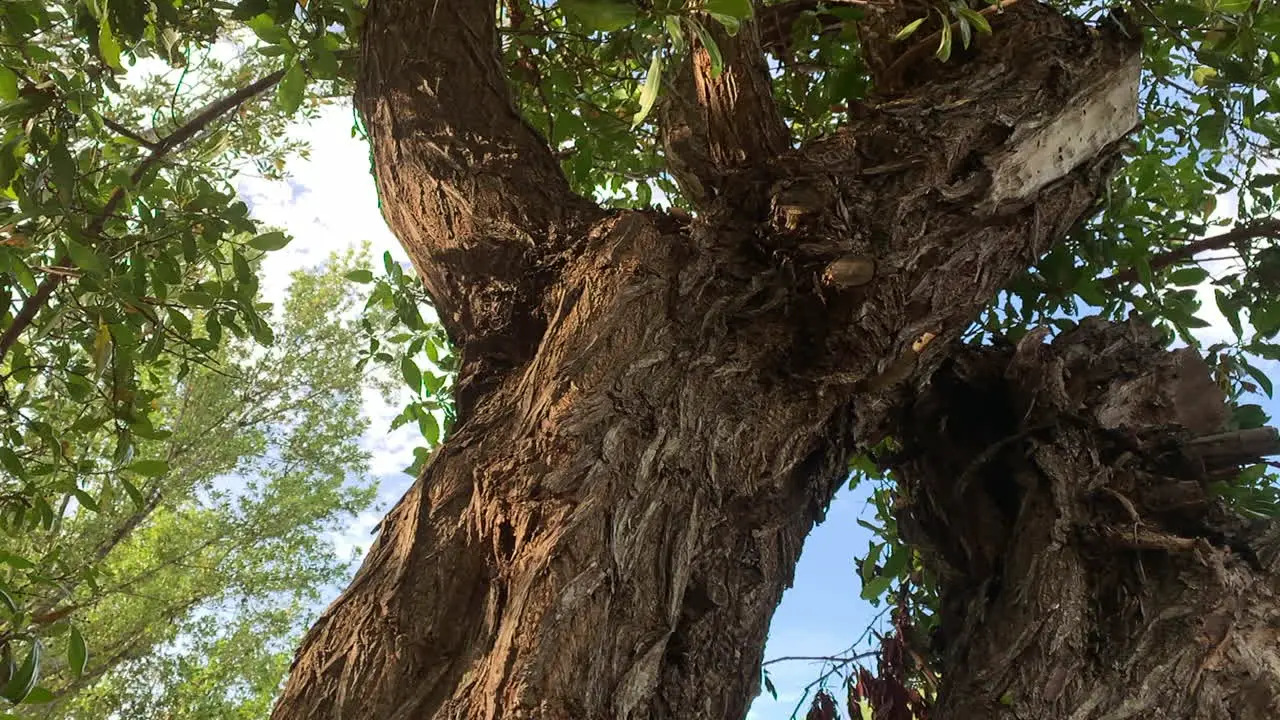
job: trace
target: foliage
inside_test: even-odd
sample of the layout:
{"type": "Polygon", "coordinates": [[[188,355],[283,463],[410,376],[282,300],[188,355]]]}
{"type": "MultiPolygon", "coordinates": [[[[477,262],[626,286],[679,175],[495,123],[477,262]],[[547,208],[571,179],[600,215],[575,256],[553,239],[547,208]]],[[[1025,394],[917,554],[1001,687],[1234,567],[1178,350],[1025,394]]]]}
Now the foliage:
{"type": "MultiPolygon", "coordinates": [[[[156,717],[179,711],[186,717],[230,717],[266,707],[285,671],[291,641],[303,630],[322,589],[346,577],[350,558],[338,558],[325,536],[371,505],[375,492],[366,472],[368,457],[356,444],[368,422],[361,416],[362,388],[374,389],[357,366],[356,301],[343,277],[356,258],[334,259],[320,272],[296,273],[271,347],[264,349],[247,340],[227,343],[207,364],[193,366],[177,381],[178,368],[154,364],[142,368],[155,387],[152,421],[168,430],[164,438],[140,438],[128,469],[78,473],[82,495],[53,514],[34,517],[7,541],[8,553],[29,565],[24,572],[10,572],[4,583],[46,650],[34,696],[59,700],[27,714],[33,717],[102,717],[117,709],[123,716],[156,717]]],[[[110,427],[78,433],[77,441],[100,452],[116,442],[110,427]]],[[[67,397],[42,415],[52,424],[76,415],[80,403],[67,397]]],[[[77,474],[65,465],[54,477],[77,474]]]]}
{"type": "MultiPolygon", "coordinates": [[[[287,235],[258,227],[233,189],[234,174],[249,167],[279,177],[287,155],[306,151],[283,132],[295,111],[310,112],[349,70],[344,31],[361,12],[351,3],[320,3],[298,14],[294,2],[219,3],[127,0],[15,1],[0,6],[0,434],[0,526],[6,534],[0,583],[0,695],[27,703],[103,675],[111,666],[170,638],[193,606],[237,591],[307,595],[339,571],[313,533],[369,502],[368,492],[341,487],[341,477],[364,463],[348,441],[360,431],[351,398],[322,393],[303,399],[285,384],[306,381],[327,389],[358,379],[353,363],[317,363],[292,334],[266,352],[251,347],[275,340],[269,305],[258,296],[258,268],[264,253],[285,247],[287,235]],[[221,434],[203,435],[196,418],[211,422],[219,408],[233,416],[254,400],[263,414],[221,434]],[[239,498],[212,486],[213,478],[236,469],[255,478],[239,498]],[[148,585],[166,605],[124,601],[148,585]],[[285,440],[264,423],[299,422],[285,440]],[[272,375],[253,365],[264,353],[277,362],[272,375]],[[143,632],[158,617],[176,621],[143,632]],[[61,676],[69,663],[81,680],[61,676]],[[246,459],[270,451],[255,466],[246,459]]],[[[285,332],[318,322],[300,285],[285,332]]],[[[307,349],[351,355],[345,335],[304,338],[307,349]]]]}
{"type": "Polygon", "coordinates": [[[415,477],[429,456],[430,449],[442,442],[456,419],[450,399],[457,368],[457,360],[439,323],[425,321],[421,310],[430,302],[421,281],[416,275],[407,274],[388,252],[383,255],[384,275],[377,277],[368,269],[358,269],[348,274],[348,279],[358,283],[373,283],[360,320],[360,328],[367,343],[356,366],[362,368],[371,363],[392,377],[401,377],[410,399],[401,412],[390,422],[390,429],[394,430],[410,422],[415,422],[427,444],[414,448],[414,462],[403,471],[415,477]]]}

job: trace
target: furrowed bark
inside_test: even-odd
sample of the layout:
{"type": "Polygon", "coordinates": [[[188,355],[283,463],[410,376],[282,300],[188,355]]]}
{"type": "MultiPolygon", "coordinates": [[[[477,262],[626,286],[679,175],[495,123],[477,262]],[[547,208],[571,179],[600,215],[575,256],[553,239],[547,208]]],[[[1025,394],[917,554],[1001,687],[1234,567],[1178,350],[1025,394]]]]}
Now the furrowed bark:
{"type": "Polygon", "coordinates": [[[1229,431],[1225,399],[1194,350],[1165,351],[1157,333],[1137,324],[1110,324],[1091,317],[1045,346],[1043,332],[1031,333],[1015,348],[966,349],[950,360],[901,417],[902,452],[893,465],[908,500],[898,515],[904,537],[926,550],[927,566],[937,574],[944,605],[933,651],[939,654],[942,686],[933,718],[1275,718],[1280,707],[1280,522],[1243,520],[1209,490],[1211,481],[1232,479],[1242,466],[1280,452],[1280,436],[1271,428],[1229,431]]]}
{"type": "Polygon", "coordinates": [[[377,0],[371,4],[363,41],[363,61],[355,101],[368,128],[378,136],[372,147],[383,216],[402,243],[433,300],[433,304],[452,340],[464,350],[456,400],[461,409],[468,408],[481,391],[477,379],[526,360],[543,322],[537,315],[540,293],[559,253],[580,237],[581,229],[598,211],[573,193],[543,138],[516,111],[499,61],[493,4],[479,0],[377,0]]]}
{"type": "Polygon", "coordinates": [[[703,16],[702,21],[713,39],[723,60],[723,69],[717,72],[710,55],[697,36],[691,38],[692,47],[684,55],[661,106],[661,127],[666,163],[685,197],[699,207],[704,206],[719,192],[726,176],[740,169],[765,164],[790,147],[789,134],[772,98],[772,87],[756,24],[746,22],[735,36],[729,36],[717,22],[703,16]]]}
{"type": "MultiPolygon", "coordinates": [[[[386,521],[358,576],[307,636],[273,718],[739,718],[755,694],[767,623],[794,569],[803,539],[843,479],[848,453],[884,430],[899,385],[936,367],[942,352],[1001,287],[1090,210],[1115,156],[1114,142],[1132,127],[1137,48],[1031,5],[1003,15],[993,40],[914,97],[870,108],[860,123],[797,151],[765,156],[763,144],[710,165],[716,188],[689,225],[659,212],[599,212],[562,193],[548,155],[510,111],[490,66],[491,6],[474,0],[376,1],[367,22],[369,64],[359,96],[369,125],[386,214],[423,274],[471,368],[456,430],[386,521]],[[1092,107],[1106,121],[1077,133],[1079,108],[1092,107]],[[539,269],[523,283],[505,272],[522,266],[539,269]],[[1030,27],[1044,36],[1026,43],[1030,27]]],[[[756,135],[731,130],[723,147],[756,135]]]]}

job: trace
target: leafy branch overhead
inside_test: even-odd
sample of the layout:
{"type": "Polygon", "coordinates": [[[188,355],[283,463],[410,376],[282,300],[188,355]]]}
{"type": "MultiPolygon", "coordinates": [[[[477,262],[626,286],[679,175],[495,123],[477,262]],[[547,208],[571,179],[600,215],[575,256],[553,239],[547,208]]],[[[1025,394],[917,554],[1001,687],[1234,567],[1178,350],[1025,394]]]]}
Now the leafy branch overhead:
{"type": "MultiPolygon", "coordinates": [[[[200,474],[211,468],[228,473],[254,453],[250,420],[230,447],[218,447],[216,433],[205,438],[225,454],[212,465],[193,471],[183,428],[216,405],[197,390],[244,370],[234,366],[249,346],[300,352],[260,293],[261,265],[267,254],[287,247],[289,235],[256,223],[234,189],[236,175],[247,169],[280,178],[286,158],[306,149],[283,130],[295,119],[314,115],[322,99],[346,91],[351,61],[347,28],[358,26],[361,9],[352,3],[318,4],[300,11],[293,2],[210,4],[121,0],[42,2],[19,0],[0,7],[0,395],[0,528],[9,537],[0,588],[0,687],[9,702],[29,704],[68,697],[103,679],[120,661],[171,639],[112,624],[141,609],[104,608],[95,598],[129,569],[120,552],[151,553],[165,523],[212,522],[218,512],[168,517],[165,507],[181,507],[212,478],[200,474]],[[174,408],[175,395],[195,407],[174,408]]],[[[300,495],[295,533],[313,531],[328,518],[368,506],[369,493],[340,491],[325,482],[300,495]]],[[[347,453],[359,420],[322,390],[321,377],[298,368],[303,353],[275,368],[313,386],[340,427],[314,426],[334,454],[347,453]]],[[[279,580],[259,573],[255,592],[310,593],[333,577],[332,557],[285,534],[296,558],[309,557],[314,571],[279,580]]],[[[170,582],[174,605],[150,608],[172,622],[164,631],[185,627],[185,614],[233,590],[223,575],[198,588],[170,582]]],[[[341,476],[358,461],[329,457],[327,469],[341,476]]],[[[187,561],[217,562],[202,549],[187,561]]],[[[201,530],[188,527],[183,540],[199,540],[201,530]]],[[[330,373],[355,366],[330,362],[330,373]]]]}

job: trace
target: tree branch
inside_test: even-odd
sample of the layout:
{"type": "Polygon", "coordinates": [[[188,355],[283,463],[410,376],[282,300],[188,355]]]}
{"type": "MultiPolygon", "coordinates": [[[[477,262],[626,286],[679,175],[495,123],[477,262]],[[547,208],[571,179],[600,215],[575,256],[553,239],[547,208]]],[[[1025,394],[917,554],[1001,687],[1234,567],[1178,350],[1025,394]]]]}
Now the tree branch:
{"type": "MultiPolygon", "coordinates": [[[[1254,223],[1241,226],[1220,234],[1189,242],[1154,256],[1149,261],[1148,266],[1154,272],[1187,260],[1203,252],[1228,248],[1237,242],[1262,237],[1280,237],[1280,218],[1270,218],[1254,223]]],[[[1102,279],[1101,284],[1105,290],[1114,290],[1137,281],[1140,277],[1137,268],[1129,268],[1102,279]]]]}
{"type": "MultiPolygon", "coordinates": [[[[182,126],[153,145],[150,154],[142,161],[129,178],[129,186],[136,186],[151,169],[170,152],[206,128],[219,117],[275,85],[283,77],[284,71],[276,71],[210,105],[195,115],[182,126]]],[[[48,302],[65,277],[60,274],[48,274],[37,287],[36,292],[28,297],[10,325],[0,337],[0,361],[4,358],[39,312],[48,302]]],[[[86,238],[100,235],[106,223],[123,200],[128,188],[122,185],[113,191],[102,210],[94,218],[85,232],[86,238]]],[[[57,258],[53,264],[57,266],[66,266],[72,262],[68,254],[57,258]]]]}
{"type": "Polygon", "coordinates": [[[362,42],[364,53],[354,99],[371,139],[375,174],[384,218],[409,255],[453,344],[461,350],[462,366],[455,392],[460,416],[466,413],[472,390],[533,353],[541,333],[540,288],[552,279],[548,267],[566,250],[575,230],[602,215],[596,204],[574,193],[544,138],[520,114],[513,102],[499,54],[495,4],[486,0],[380,0],[371,3],[362,42]]]}
{"type": "Polygon", "coordinates": [[[131,129],[113,120],[106,115],[102,115],[101,119],[106,126],[121,136],[128,138],[152,151],[155,150],[158,144],[158,140],[154,138],[150,139],[143,137],[142,133],[131,129]]]}
{"type": "Polygon", "coordinates": [[[723,70],[716,76],[708,50],[691,37],[691,49],[675,75],[671,88],[662,104],[660,121],[667,164],[682,191],[695,205],[704,203],[716,194],[721,179],[736,168],[761,163],[790,148],[789,134],[772,97],[772,85],[755,22],[745,23],[736,35],[731,37],[713,21],[703,20],[723,59],[723,70]]]}
{"type": "Polygon", "coordinates": [[[810,13],[818,21],[818,27],[814,34],[818,36],[838,32],[849,20],[827,12],[829,8],[842,6],[872,9],[888,9],[895,4],[893,0],[791,0],[783,3],[757,8],[757,21],[762,49],[780,59],[789,52],[793,27],[796,21],[810,13]]]}
{"type": "Polygon", "coordinates": [[[762,663],[761,667],[766,667],[770,665],[783,662],[800,661],[827,662],[842,666],[878,655],[880,651],[878,649],[846,656],[784,656],[771,659],[762,663]]]}
{"type": "Polygon", "coordinates": [[[1233,431],[1195,438],[1186,443],[1186,447],[1208,465],[1217,468],[1227,467],[1234,468],[1244,464],[1257,462],[1266,457],[1280,455],[1280,432],[1275,427],[1266,427],[1233,431]]]}

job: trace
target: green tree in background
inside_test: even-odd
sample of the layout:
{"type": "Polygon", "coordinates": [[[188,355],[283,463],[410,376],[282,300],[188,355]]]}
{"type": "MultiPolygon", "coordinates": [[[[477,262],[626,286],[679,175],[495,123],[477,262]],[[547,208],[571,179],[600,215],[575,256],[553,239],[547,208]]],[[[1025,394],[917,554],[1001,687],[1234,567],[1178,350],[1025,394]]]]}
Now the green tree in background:
{"type": "MultiPolygon", "coordinates": [[[[355,358],[391,369],[415,394],[401,418],[443,444],[417,454],[418,481],[385,520],[361,572],[304,638],[273,718],[740,718],[759,689],[763,638],[808,532],[851,472],[882,475],[877,547],[862,564],[865,592],[898,608],[879,666],[811,709],[822,720],[859,701],[900,717],[1275,717],[1280,703],[1274,624],[1280,542],[1275,485],[1265,460],[1280,444],[1253,395],[1272,392],[1263,362],[1280,358],[1275,202],[1280,154],[1280,15],[1268,0],[1128,0],[1110,8],[1089,1],[596,0],[22,1],[4,3],[0,59],[0,185],[8,184],[0,269],[10,305],[0,319],[6,528],[13,537],[159,468],[142,444],[177,437],[164,395],[240,335],[271,346],[254,264],[289,238],[257,227],[231,188],[239,169],[278,174],[295,145],[284,129],[328,98],[350,94],[369,143],[384,216],[412,259],[421,285],[389,266],[370,296],[355,358]],[[66,396],[84,404],[81,418],[55,412],[66,396]],[[448,342],[416,306],[429,297],[448,342]],[[84,441],[103,426],[112,447],[84,441]],[[1219,313],[1228,331],[1204,332],[1219,313]]],[[[37,648],[63,640],[12,596],[3,644],[12,659],[5,697],[30,701],[37,648]]],[[[1,557],[16,576],[57,583],[57,562],[1,557]]],[[[156,673],[203,680],[220,647],[209,647],[202,666],[146,659],[156,673]]]]}
{"type": "MultiPolygon", "coordinates": [[[[12,556],[32,559],[31,573],[56,574],[44,580],[10,575],[6,591],[51,631],[37,699],[48,696],[55,701],[23,716],[99,718],[116,710],[124,717],[253,717],[264,712],[287,668],[287,652],[310,616],[322,590],[347,576],[349,558],[338,558],[326,535],[370,507],[376,492],[367,474],[368,456],[357,444],[368,423],[361,413],[362,391],[380,388],[358,368],[359,335],[353,330],[359,306],[344,275],[356,268],[356,257],[334,258],[318,271],[295,273],[269,348],[234,340],[177,379],[174,368],[145,368],[156,389],[151,417],[170,432],[162,439],[138,439],[134,456],[125,471],[83,476],[76,504],[6,544],[12,556]]],[[[109,455],[115,437],[110,428],[100,426],[97,433],[82,432],[76,439],[109,455]]],[[[80,403],[68,398],[44,412],[48,422],[79,413],[80,403]]]]}

